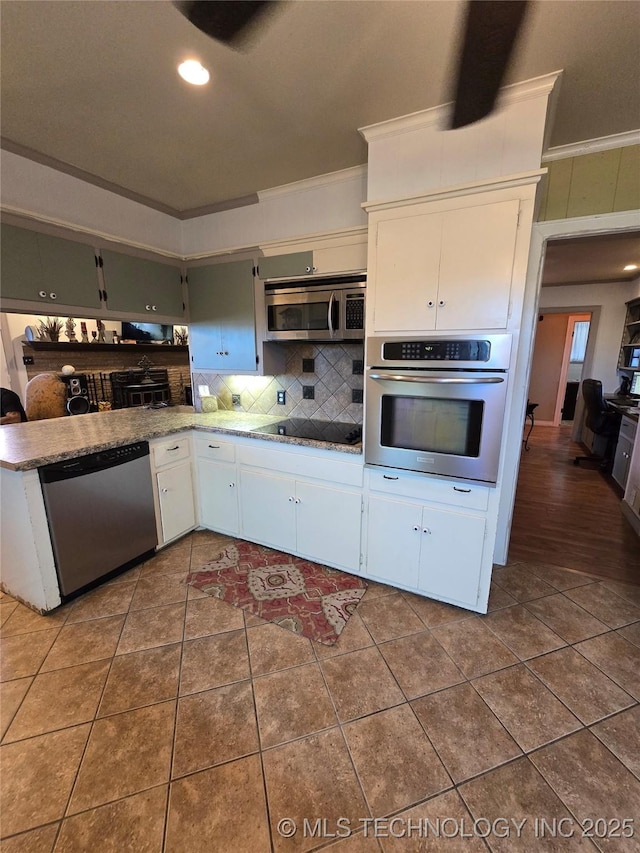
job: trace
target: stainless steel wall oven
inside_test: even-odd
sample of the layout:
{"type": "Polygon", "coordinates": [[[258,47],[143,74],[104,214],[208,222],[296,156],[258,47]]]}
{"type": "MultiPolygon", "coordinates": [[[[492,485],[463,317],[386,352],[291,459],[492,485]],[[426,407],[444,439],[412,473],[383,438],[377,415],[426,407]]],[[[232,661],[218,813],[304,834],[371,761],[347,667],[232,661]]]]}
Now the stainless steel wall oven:
{"type": "Polygon", "coordinates": [[[436,336],[419,340],[370,338],[367,343],[365,442],[365,463],[493,483],[497,480],[511,350],[511,335],[436,336]]]}

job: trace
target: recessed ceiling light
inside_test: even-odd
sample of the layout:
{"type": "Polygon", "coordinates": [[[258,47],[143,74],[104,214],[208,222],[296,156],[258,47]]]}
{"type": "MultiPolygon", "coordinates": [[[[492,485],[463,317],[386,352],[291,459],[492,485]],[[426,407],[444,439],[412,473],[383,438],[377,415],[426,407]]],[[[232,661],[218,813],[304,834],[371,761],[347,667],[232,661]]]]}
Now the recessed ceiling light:
{"type": "Polygon", "coordinates": [[[623,267],[624,271],[632,271],[638,269],[638,265],[636,264],[628,264],[623,267]]]}
{"type": "Polygon", "coordinates": [[[184,80],[194,85],[203,85],[208,82],[210,76],[208,70],[201,65],[197,60],[188,60],[181,63],[178,67],[178,72],[184,80]]]}

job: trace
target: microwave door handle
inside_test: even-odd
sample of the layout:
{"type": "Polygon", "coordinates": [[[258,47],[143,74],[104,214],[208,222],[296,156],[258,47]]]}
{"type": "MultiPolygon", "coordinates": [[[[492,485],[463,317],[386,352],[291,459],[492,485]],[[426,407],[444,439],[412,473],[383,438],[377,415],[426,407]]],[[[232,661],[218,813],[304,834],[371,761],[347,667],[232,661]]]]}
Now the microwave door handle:
{"type": "Polygon", "coordinates": [[[332,318],[333,312],[333,307],[335,300],[335,292],[332,292],[329,299],[328,308],[328,326],[331,339],[334,337],[335,331],[333,324],[332,318]]]}
{"type": "Polygon", "coordinates": [[[408,382],[424,384],[492,384],[501,383],[506,380],[502,377],[429,377],[404,375],[381,373],[369,373],[370,378],[378,380],[408,382]]]}

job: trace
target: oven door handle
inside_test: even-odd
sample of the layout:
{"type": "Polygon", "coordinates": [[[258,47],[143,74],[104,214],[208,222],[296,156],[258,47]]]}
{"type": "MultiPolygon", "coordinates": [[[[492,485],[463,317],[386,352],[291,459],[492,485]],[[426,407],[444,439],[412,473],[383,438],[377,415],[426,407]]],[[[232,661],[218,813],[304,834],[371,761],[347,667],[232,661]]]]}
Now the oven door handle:
{"type": "Polygon", "coordinates": [[[495,384],[504,382],[505,378],[496,376],[486,377],[429,377],[404,375],[381,373],[370,373],[369,377],[376,380],[408,382],[424,384],[461,384],[465,385],[474,384],[495,384]]]}
{"type": "Polygon", "coordinates": [[[335,331],[332,321],[333,307],[335,300],[335,293],[336,292],[332,291],[329,299],[328,308],[328,326],[331,339],[334,337],[335,331]]]}

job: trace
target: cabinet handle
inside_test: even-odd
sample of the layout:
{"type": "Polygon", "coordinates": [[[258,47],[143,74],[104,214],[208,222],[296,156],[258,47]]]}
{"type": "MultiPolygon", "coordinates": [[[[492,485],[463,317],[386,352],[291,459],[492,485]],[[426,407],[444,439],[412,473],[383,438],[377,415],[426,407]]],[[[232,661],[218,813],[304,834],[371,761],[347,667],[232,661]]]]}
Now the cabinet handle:
{"type": "Polygon", "coordinates": [[[312,272],[317,272],[317,267],[315,266],[312,267],[312,272]]]}
{"type": "Polygon", "coordinates": [[[297,504],[300,504],[301,503],[301,499],[299,498],[295,498],[295,501],[293,501],[297,504]]]}
{"type": "Polygon", "coordinates": [[[288,499],[289,502],[294,502],[294,500],[293,496],[290,496],[288,499]]]}
{"type": "Polygon", "coordinates": [[[229,352],[228,351],[224,351],[223,354],[224,356],[228,356],[229,354],[229,352]]]}
{"type": "Polygon", "coordinates": [[[389,480],[398,480],[399,478],[400,477],[394,476],[383,475],[383,478],[389,480]]]}
{"type": "Polygon", "coordinates": [[[430,308],[434,307],[435,303],[433,300],[429,300],[427,303],[427,306],[430,308]]]}
{"type": "Polygon", "coordinates": [[[305,268],[307,273],[311,272],[312,270],[311,266],[306,266],[306,268],[305,268]]]}
{"type": "Polygon", "coordinates": [[[167,452],[174,451],[180,449],[180,446],[178,445],[175,446],[170,448],[167,448],[167,452]]]}
{"type": "Polygon", "coordinates": [[[54,292],[50,292],[49,295],[49,297],[53,300],[57,299],[57,294],[54,292]]]}
{"type": "Polygon", "coordinates": [[[151,310],[151,306],[147,304],[145,307],[146,310],[149,311],[151,310]]]}
{"type": "Polygon", "coordinates": [[[220,449],[220,446],[213,445],[209,445],[207,446],[211,449],[220,449]]]}
{"type": "Polygon", "coordinates": [[[157,307],[154,305],[152,305],[152,309],[153,311],[157,311],[157,307]]]}
{"type": "Polygon", "coordinates": [[[416,533],[417,532],[420,530],[420,527],[418,526],[414,526],[413,529],[416,533]]]}
{"type": "Polygon", "coordinates": [[[106,289],[104,290],[102,290],[103,298],[104,302],[106,303],[108,298],[106,289]]]}
{"type": "Polygon", "coordinates": [[[445,306],[445,300],[439,300],[438,305],[441,307],[445,306]]]}
{"type": "Polygon", "coordinates": [[[232,488],[236,487],[235,486],[235,483],[231,482],[233,483],[229,483],[229,487],[232,488]]]}
{"type": "Polygon", "coordinates": [[[470,493],[471,491],[470,487],[465,489],[457,487],[454,486],[453,489],[458,492],[465,493],[470,493]]]}
{"type": "Polygon", "coordinates": [[[422,532],[424,533],[422,534],[431,534],[431,530],[428,528],[424,528],[422,532]]]}
{"type": "Polygon", "coordinates": [[[164,488],[160,491],[162,491],[162,493],[166,493],[168,492],[168,488],[164,488]]]}
{"type": "Polygon", "coordinates": [[[42,298],[46,298],[47,296],[47,295],[46,291],[42,290],[40,290],[38,295],[42,298]]]}

